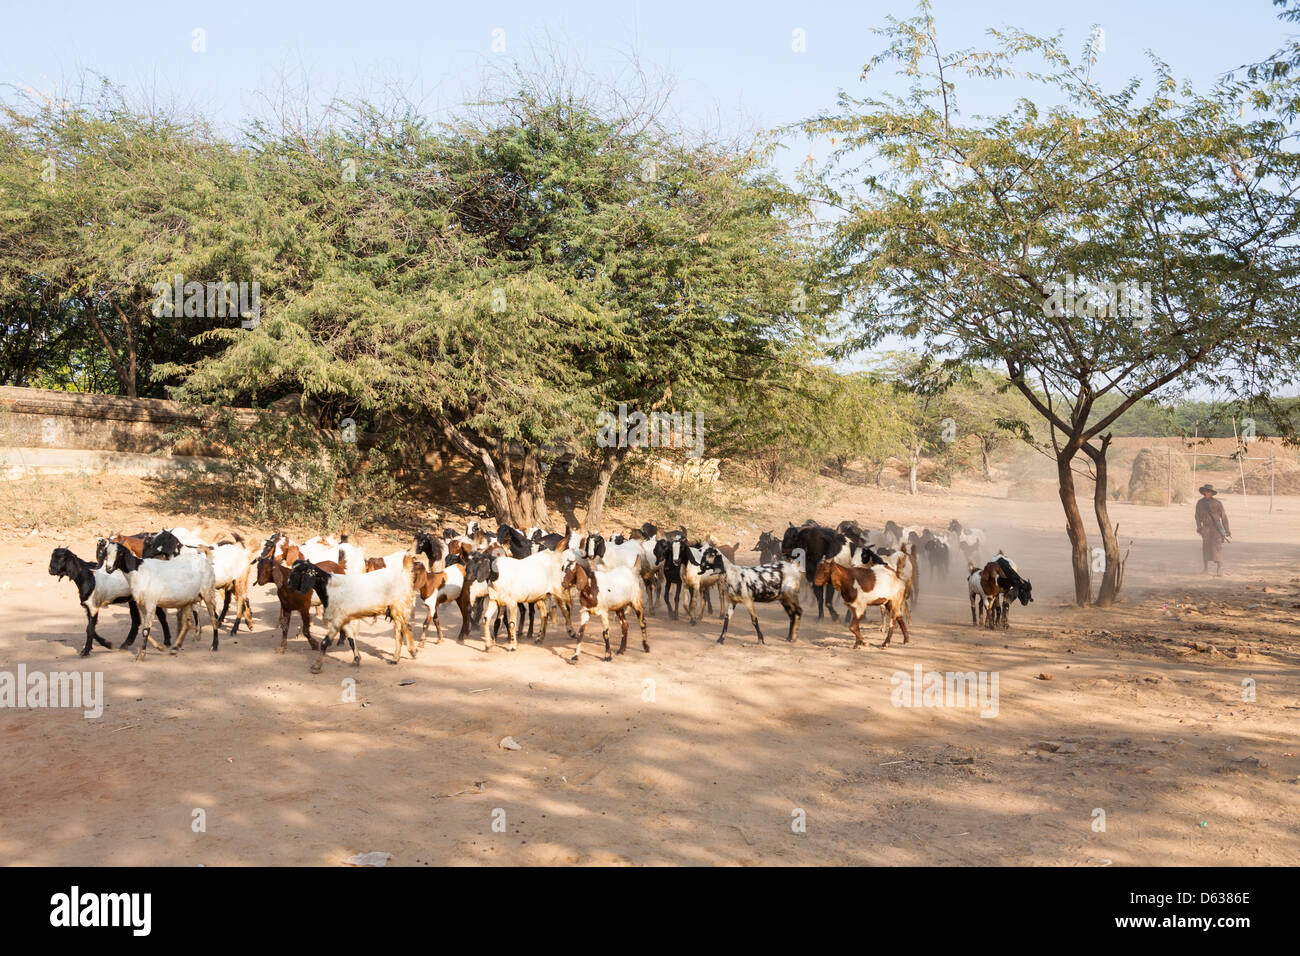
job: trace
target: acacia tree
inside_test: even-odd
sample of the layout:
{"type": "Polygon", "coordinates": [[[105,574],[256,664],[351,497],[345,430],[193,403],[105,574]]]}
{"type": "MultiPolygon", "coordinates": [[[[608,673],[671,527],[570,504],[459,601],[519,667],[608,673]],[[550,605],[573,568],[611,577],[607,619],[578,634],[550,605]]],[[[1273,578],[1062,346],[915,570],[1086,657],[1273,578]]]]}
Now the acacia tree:
{"type": "Polygon", "coordinates": [[[1242,397],[1262,397],[1294,366],[1300,333],[1297,305],[1297,161],[1288,124],[1274,115],[1247,113],[1239,89],[1220,86],[1207,96],[1176,85],[1162,63],[1154,64],[1153,87],[1145,98],[1136,79],[1115,92],[1103,92],[1090,76],[1092,51],[1076,61],[1063,52],[1059,38],[1042,39],[1017,31],[990,31],[991,49],[944,52],[927,3],[917,16],[879,30],[889,42],[862,72],[867,83],[883,65],[895,65],[907,88],[905,94],[840,95],[838,109],[805,123],[807,133],[835,138],[833,160],[812,188],[842,213],[834,225],[838,285],[858,328],[845,348],[865,348],[889,334],[911,337],[947,368],[996,364],[1048,427],[1067,525],[1077,604],[1092,600],[1092,565],[1071,466],[1080,452],[1091,461],[1097,479],[1093,505],[1106,555],[1097,604],[1113,603],[1119,586],[1119,544],[1107,510],[1107,455],[1113,423],[1135,403],[1196,382],[1242,397]],[[1002,114],[963,123],[958,107],[959,79],[991,85],[1016,74],[1043,85],[1050,106],[1021,98],[1002,114]],[[1121,399],[1105,414],[1094,414],[1099,399],[1114,395],[1121,399]]]}
{"type": "Polygon", "coordinates": [[[176,274],[199,284],[246,280],[256,271],[264,284],[273,284],[263,258],[274,245],[266,241],[256,195],[246,187],[242,159],[201,120],[169,108],[136,109],[120,90],[103,81],[95,88],[80,87],[67,101],[20,96],[0,104],[0,272],[0,297],[38,295],[42,315],[75,331],[78,354],[59,353],[86,366],[97,380],[99,365],[110,367],[120,393],[133,397],[142,390],[163,391],[154,365],[191,361],[204,351],[190,340],[218,323],[237,327],[240,319],[225,308],[217,321],[209,316],[205,294],[202,314],[187,314],[182,302],[173,316],[155,314],[159,283],[171,288],[176,274]]]}
{"type": "Polygon", "coordinates": [[[971,438],[980,456],[981,473],[986,481],[992,481],[992,455],[1020,434],[1032,442],[1033,436],[1029,429],[1029,422],[1035,420],[1034,410],[1005,377],[982,367],[967,370],[950,388],[955,429],[959,438],[971,438]]]}
{"type": "Polygon", "coordinates": [[[710,412],[714,423],[710,442],[720,456],[748,464],[756,478],[775,488],[781,480],[799,479],[808,470],[816,470],[826,459],[835,459],[846,436],[840,420],[832,415],[836,399],[844,395],[843,382],[829,369],[812,364],[810,352],[793,353],[719,402],[710,412]]]}
{"type": "Polygon", "coordinates": [[[102,348],[124,394],[133,397],[150,382],[152,363],[189,357],[191,338],[209,326],[206,316],[161,318],[153,314],[156,282],[170,285],[176,273],[198,282],[247,278],[245,251],[252,247],[242,228],[252,217],[226,148],[201,121],[160,111],[149,113],[132,110],[120,92],[106,84],[84,102],[8,103],[3,108],[6,136],[13,150],[0,163],[0,201],[6,206],[1,240],[12,255],[1,270],[0,292],[37,281],[50,310],[69,319],[81,334],[102,348]]]}
{"type": "Polygon", "coordinates": [[[355,107],[331,127],[261,131],[254,143],[258,194],[294,232],[276,259],[284,294],[255,330],[214,329],[203,338],[223,351],[186,367],[161,370],[183,378],[177,396],[215,401],[246,397],[255,402],[293,390],[373,419],[385,417],[411,436],[438,434],[458,450],[483,477],[497,520],[522,526],[551,524],[545,496],[545,459],[561,450],[599,456],[585,520],[598,526],[608,485],[627,448],[597,449],[597,413],[624,402],[643,411],[671,411],[759,374],[813,323],[814,305],[796,294],[809,259],[795,216],[802,200],[773,180],[761,149],[692,142],[666,132],[635,108],[626,111],[522,79],[520,90],[434,130],[414,114],[355,107]]]}
{"type": "MultiPolygon", "coordinates": [[[[554,390],[561,400],[552,415],[531,407],[532,387],[521,389],[530,401],[505,407],[488,397],[482,413],[466,416],[468,393],[483,386],[477,372],[460,377],[466,396],[435,411],[441,429],[465,454],[490,457],[494,434],[509,429],[523,461],[520,508],[528,523],[546,524],[540,462],[545,449],[562,443],[589,449],[596,443],[595,414],[623,404],[643,412],[699,409],[715,391],[762,374],[791,338],[801,338],[810,309],[797,290],[809,267],[792,219],[800,201],[764,170],[765,154],[758,145],[690,143],[661,129],[654,114],[528,86],[479,115],[460,121],[435,143],[433,164],[441,173],[439,192],[455,220],[487,262],[499,314],[494,321],[514,334],[517,310],[534,308],[538,289],[551,304],[546,334],[533,339],[511,377],[554,390]]],[[[599,467],[587,501],[586,524],[599,528],[609,482],[629,449],[613,446],[596,449],[599,467]]]]}
{"type": "Polygon", "coordinates": [[[901,444],[908,468],[908,492],[915,496],[918,492],[918,470],[924,456],[940,457],[949,453],[958,436],[957,416],[962,414],[960,404],[952,393],[953,377],[948,371],[935,366],[926,356],[897,356],[890,362],[892,385],[898,401],[902,419],[901,444]]]}
{"type": "Polygon", "coordinates": [[[909,435],[913,408],[913,397],[892,387],[880,370],[869,369],[836,376],[835,387],[827,402],[817,412],[828,436],[829,455],[843,477],[847,465],[862,461],[867,474],[878,484],[885,465],[889,459],[902,453],[909,435]]]}

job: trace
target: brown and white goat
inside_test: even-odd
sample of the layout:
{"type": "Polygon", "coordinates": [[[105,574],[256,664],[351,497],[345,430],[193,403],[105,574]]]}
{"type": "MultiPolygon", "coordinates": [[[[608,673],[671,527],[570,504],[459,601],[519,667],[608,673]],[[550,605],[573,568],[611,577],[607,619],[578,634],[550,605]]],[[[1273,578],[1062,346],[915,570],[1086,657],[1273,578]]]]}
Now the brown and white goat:
{"type": "Polygon", "coordinates": [[[628,635],[626,612],[629,608],[635,611],[641,628],[643,651],[649,652],[645,612],[646,591],[643,579],[636,569],[624,566],[595,571],[586,557],[566,561],[562,585],[566,592],[576,590],[581,610],[575,650],[569,663],[578,663],[586,623],[593,614],[601,619],[603,627],[602,635],[605,645],[605,661],[612,660],[609,632],[610,627],[609,616],[611,612],[617,616],[622,630],[622,639],[617,653],[621,655],[626,651],[628,635]]]}
{"type": "Polygon", "coordinates": [[[288,587],[289,570],[272,555],[264,555],[257,560],[256,586],[273,584],[280,604],[280,616],[276,626],[282,630],[282,641],[276,652],[283,654],[287,645],[289,625],[293,614],[299,613],[302,633],[313,650],[319,650],[319,642],[310,635],[310,612],[313,594],[309,592],[304,593],[295,591],[288,587]]]}
{"type": "Polygon", "coordinates": [[[814,575],[813,583],[818,586],[832,585],[840,594],[850,614],[850,629],[855,637],[854,649],[864,646],[866,642],[861,633],[860,620],[868,607],[880,605],[889,623],[882,648],[889,645],[895,625],[902,630],[905,645],[911,642],[906,619],[906,581],[896,568],[888,565],[873,565],[861,567],[845,567],[826,556],[818,563],[814,575]]]}

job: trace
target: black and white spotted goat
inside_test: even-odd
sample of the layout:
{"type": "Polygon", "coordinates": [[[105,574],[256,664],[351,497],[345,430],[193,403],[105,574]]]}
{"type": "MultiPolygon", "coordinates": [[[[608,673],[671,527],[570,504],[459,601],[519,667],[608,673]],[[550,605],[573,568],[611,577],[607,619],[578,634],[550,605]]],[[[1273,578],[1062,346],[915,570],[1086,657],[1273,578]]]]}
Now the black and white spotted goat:
{"type": "Polygon", "coordinates": [[[790,620],[787,642],[796,640],[802,611],[799,601],[799,592],[805,576],[803,550],[797,548],[786,558],[778,562],[751,567],[734,564],[715,548],[709,546],[702,556],[700,566],[702,571],[721,571],[724,600],[727,605],[722,630],[717,642],[724,643],[732,614],[737,605],[744,605],[749,613],[760,644],[765,643],[754,605],[758,603],[780,602],[790,620]]]}

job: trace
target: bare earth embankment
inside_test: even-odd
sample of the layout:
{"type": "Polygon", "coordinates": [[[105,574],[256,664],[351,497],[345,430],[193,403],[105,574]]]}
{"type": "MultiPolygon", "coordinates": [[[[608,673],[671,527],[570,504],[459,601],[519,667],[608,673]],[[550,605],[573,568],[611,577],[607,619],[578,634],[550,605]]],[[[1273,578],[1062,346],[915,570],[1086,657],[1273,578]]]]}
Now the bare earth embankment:
{"type": "MultiPolygon", "coordinates": [[[[769,644],[759,647],[742,609],[721,647],[716,614],[694,627],[653,616],[647,655],[634,637],[627,654],[605,664],[591,627],[580,666],[565,663],[572,646],[560,627],[540,646],[485,654],[479,633],[462,646],[449,639],[394,668],[387,622],[362,626],[363,665],[354,670],[341,654],[314,678],[300,637],[279,657],[275,596],[259,588],[254,634],[224,639],[218,654],[191,640],[178,657],[152,652],[141,665],[119,650],[77,658],[85,623],[72,586],[45,573],[51,548],[62,544],[90,557],[95,531],[158,526],[187,516],[155,514],[128,488],[107,505],[88,504],[76,531],[0,539],[0,670],[100,670],[108,703],[100,720],[67,710],[0,710],[5,772],[0,777],[0,864],[338,864],[355,852],[388,850],[395,865],[463,863],[796,864],[1294,864],[1300,857],[1300,643],[1300,498],[1282,498],[1271,516],[1262,502],[1226,498],[1234,530],[1228,577],[1203,578],[1189,505],[1170,509],[1112,505],[1124,542],[1134,539],[1124,604],[1108,612],[1069,607],[1068,556],[1058,502],[1013,502],[968,494],[907,496],[841,486],[836,499],[802,492],[754,504],[753,527],[784,527],[784,520],[857,518],[871,528],[891,517],[939,526],[952,517],[983,527],[1034,582],[1035,603],[1012,610],[1010,631],[973,629],[958,568],[946,583],[925,582],[910,646],[853,650],[846,626],[807,615],[799,643],[787,645],[780,609],[761,612],[769,644]],[[983,718],[974,707],[895,707],[890,676],[922,670],[997,672],[998,714],[983,718]],[[356,678],[357,701],[343,701],[344,679],[356,678]],[[191,828],[196,808],[206,814],[206,833],[191,828]],[[510,734],[522,750],[497,747],[510,734]]],[[[102,614],[100,632],[118,644],[128,629],[124,610],[102,614]]],[[[451,635],[460,622],[454,607],[442,615],[451,635]]]]}

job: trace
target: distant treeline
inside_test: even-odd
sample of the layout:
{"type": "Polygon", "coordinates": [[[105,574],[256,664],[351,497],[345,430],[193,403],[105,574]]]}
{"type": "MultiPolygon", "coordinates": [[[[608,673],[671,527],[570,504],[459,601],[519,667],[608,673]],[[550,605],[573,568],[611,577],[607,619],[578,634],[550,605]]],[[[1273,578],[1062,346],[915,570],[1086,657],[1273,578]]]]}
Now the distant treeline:
{"type": "MultiPolygon", "coordinates": [[[[1285,430],[1278,425],[1289,421],[1293,432],[1300,428],[1300,397],[1276,398],[1271,409],[1251,409],[1233,403],[1185,400],[1179,400],[1162,403],[1148,400],[1138,402],[1116,421],[1112,430],[1116,437],[1138,437],[1145,436],[1229,438],[1234,437],[1234,418],[1238,432],[1253,425],[1254,433],[1263,436],[1279,434],[1285,430]]],[[[1096,414],[1103,414],[1117,403],[1117,398],[1096,414]]]]}

